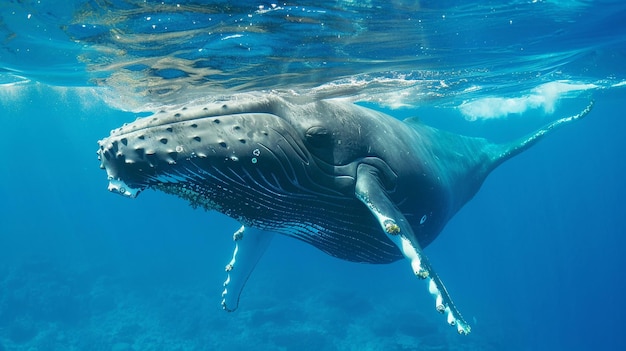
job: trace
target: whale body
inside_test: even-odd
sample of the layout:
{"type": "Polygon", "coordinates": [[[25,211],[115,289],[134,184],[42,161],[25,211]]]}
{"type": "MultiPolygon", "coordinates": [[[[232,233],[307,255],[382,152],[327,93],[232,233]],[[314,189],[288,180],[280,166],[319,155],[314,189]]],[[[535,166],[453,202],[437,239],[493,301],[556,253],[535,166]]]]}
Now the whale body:
{"type": "Polygon", "coordinates": [[[234,234],[235,248],[232,260],[226,267],[227,275],[222,305],[228,312],[236,309],[245,283],[275,232],[299,239],[343,260],[368,263],[389,263],[405,257],[418,278],[426,280],[430,292],[435,298],[435,306],[462,335],[472,330],[454,304],[442,282],[422,250],[438,236],[453,215],[474,196],[489,173],[501,163],[528,148],[553,129],[589,114],[592,104],[576,115],[559,119],[527,137],[511,143],[495,144],[481,138],[462,136],[433,128],[413,119],[401,121],[383,113],[337,99],[305,101],[269,94],[230,100],[224,103],[198,104],[158,112],[112,131],[110,136],[99,141],[98,156],[108,176],[109,190],[132,198],[148,187],[187,199],[192,206],[219,211],[243,224],[234,234]]]}

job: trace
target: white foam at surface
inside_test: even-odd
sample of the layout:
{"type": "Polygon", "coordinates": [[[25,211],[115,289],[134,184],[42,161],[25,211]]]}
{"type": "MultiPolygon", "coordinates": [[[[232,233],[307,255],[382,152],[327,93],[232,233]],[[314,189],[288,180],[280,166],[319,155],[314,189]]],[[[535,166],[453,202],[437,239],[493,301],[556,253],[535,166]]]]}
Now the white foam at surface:
{"type": "Polygon", "coordinates": [[[488,97],[462,103],[458,108],[468,120],[475,121],[481,119],[499,118],[514,114],[521,114],[530,109],[543,109],[545,113],[550,114],[554,112],[555,106],[559,99],[573,93],[578,94],[584,91],[600,88],[597,84],[574,83],[566,81],[555,81],[540,85],[532,89],[528,94],[517,97],[488,97]]]}

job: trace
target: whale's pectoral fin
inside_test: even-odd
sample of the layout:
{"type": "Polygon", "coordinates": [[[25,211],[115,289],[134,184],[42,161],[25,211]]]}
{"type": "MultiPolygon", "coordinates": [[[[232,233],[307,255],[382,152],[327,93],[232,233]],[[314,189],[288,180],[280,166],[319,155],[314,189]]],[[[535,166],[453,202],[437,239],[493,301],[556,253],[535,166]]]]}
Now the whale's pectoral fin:
{"type": "Polygon", "coordinates": [[[358,199],[363,202],[376,218],[385,234],[394,242],[410,262],[415,275],[421,279],[428,279],[429,292],[436,298],[436,310],[441,313],[446,313],[448,324],[456,326],[459,333],[468,334],[471,329],[454,305],[444,285],[429,263],[421,248],[411,227],[404,216],[390,199],[381,182],[378,169],[368,164],[361,164],[358,166],[355,193],[358,199]]]}
{"type": "Polygon", "coordinates": [[[230,312],[237,309],[240,295],[248,278],[266,249],[274,234],[274,233],[260,230],[255,228],[242,226],[239,230],[234,233],[233,238],[235,242],[235,247],[232,260],[228,264],[225,269],[228,275],[224,285],[225,288],[222,294],[223,299],[222,304],[223,309],[230,312]]]}

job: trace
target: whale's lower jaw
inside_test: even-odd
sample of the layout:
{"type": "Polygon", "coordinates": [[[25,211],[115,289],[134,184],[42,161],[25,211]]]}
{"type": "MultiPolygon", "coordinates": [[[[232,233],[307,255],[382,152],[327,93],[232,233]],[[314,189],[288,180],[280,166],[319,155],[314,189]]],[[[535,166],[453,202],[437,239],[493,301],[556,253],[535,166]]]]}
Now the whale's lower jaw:
{"type": "MultiPolygon", "coordinates": [[[[247,226],[296,238],[312,245],[332,256],[349,261],[380,264],[393,262],[403,258],[402,254],[393,243],[378,230],[377,223],[369,214],[368,210],[356,199],[335,195],[315,196],[299,190],[292,182],[282,183],[264,178],[262,172],[245,171],[241,168],[235,167],[227,169],[215,169],[210,176],[201,179],[190,175],[185,181],[162,183],[151,187],[155,189],[187,200],[192,207],[218,211],[247,226]]],[[[183,172],[178,172],[179,178],[183,172]]]]}

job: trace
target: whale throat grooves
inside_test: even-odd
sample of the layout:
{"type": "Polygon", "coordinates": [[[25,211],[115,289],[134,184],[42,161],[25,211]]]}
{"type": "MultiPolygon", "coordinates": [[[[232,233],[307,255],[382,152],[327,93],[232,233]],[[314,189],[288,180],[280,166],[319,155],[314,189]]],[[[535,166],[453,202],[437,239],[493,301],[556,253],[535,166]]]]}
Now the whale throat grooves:
{"type": "MultiPolygon", "coordinates": [[[[234,167],[203,169],[202,177],[188,175],[182,170],[177,173],[178,178],[185,178],[185,182],[162,183],[154,185],[154,189],[176,196],[188,202],[190,206],[196,209],[201,208],[207,211],[215,210],[236,220],[244,225],[282,234],[301,240],[314,246],[328,254],[349,261],[368,263],[389,263],[401,259],[402,255],[395,246],[377,232],[377,223],[369,214],[368,210],[358,200],[329,193],[322,197],[320,193],[310,194],[302,189],[306,184],[307,178],[292,178],[283,172],[277,172],[268,177],[262,168],[234,167]]],[[[188,174],[201,174],[197,169],[188,174]]]]}

